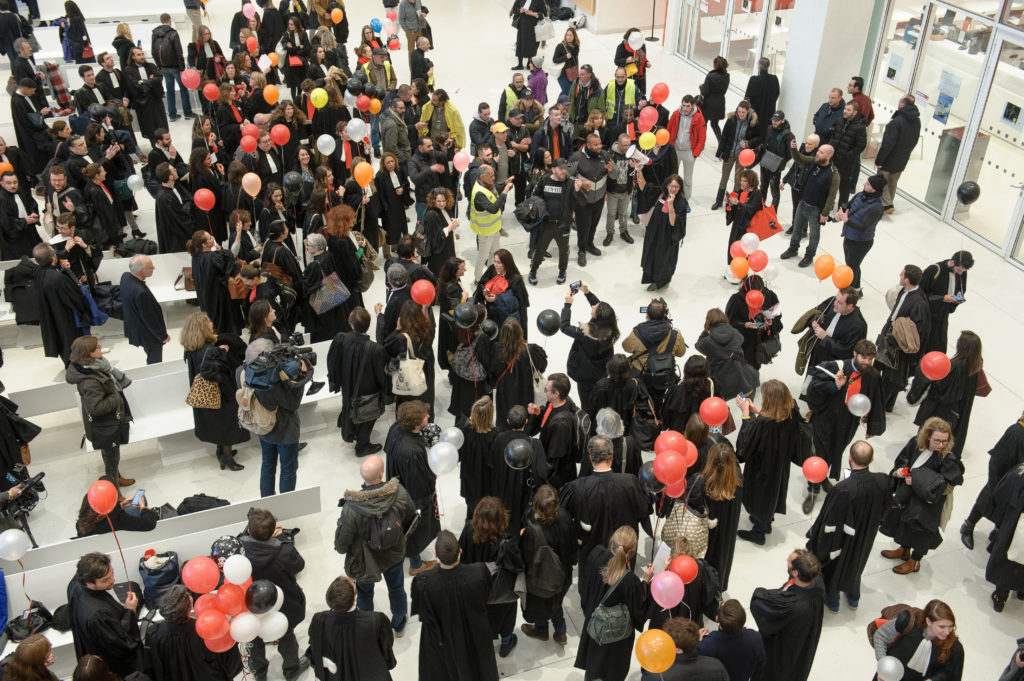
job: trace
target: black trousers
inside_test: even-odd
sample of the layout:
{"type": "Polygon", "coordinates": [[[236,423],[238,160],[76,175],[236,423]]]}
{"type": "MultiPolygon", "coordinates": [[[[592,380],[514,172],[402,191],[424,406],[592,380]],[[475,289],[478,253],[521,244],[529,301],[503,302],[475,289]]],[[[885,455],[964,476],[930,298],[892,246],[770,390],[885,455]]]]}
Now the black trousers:
{"type": "Polygon", "coordinates": [[[721,142],[721,131],[718,120],[711,120],[707,122],[711,128],[716,138],[716,141],[721,142]]]}
{"type": "Polygon", "coordinates": [[[861,288],[861,271],[860,267],[867,254],[873,246],[873,240],[865,241],[856,241],[848,239],[844,239],[843,245],[846,264],[853,270],[854,278],[851,287],[856,288],[861,288]]]}
{"type": "Polygon", "coordinates": [[[768,171],[762,167],[760,170],[760,185],[762,189],[762,195],[767,198],[769,191],[771,195],[771,205],[776,207],[776,213],[778,213],[777,208],[780,201],[780,187],[781,173],[777,171],[768,171]]]}
{"type": "Polygon", "coordinates": [[[558,267],[560,273],[565,272],[567,268],[569,255],[569,228],[552,221],[545,219],[542,225],[537,228],[539,232],[534,249],[534,255],[531,265],[531,272],[537,271],[552,240],[556,241],[558,252],[558,267]]]}
{"type": "Polygon", "coordinates": [[[163,343],[158,343],[151,346],[147,346],[143,348],[146,353],[146,361],[147,365],[161,363],[162,361],[163,343]]]}
{"type": "MultiPolygon", "coordinates": [[[[266,654],[266,645],[262,638],[257,637],[247,644],[240,644],[240,651],[247,662],[248,671],[252,674],[257,681],[266,681],[269,664],[266,654]]],[[[300,664],[297,640],[293,630],[289,629],[277,643],[278,651],[283,659],[282,669],[286,677],[298,672],[300,664]]]]}
{"type": "Polygon", "coordinates": [[[578,251],[583,251],[588,247],[593,247],[596,231],[604,206],[604,200],[593,203],[577,203],[574,210],[576,221],[578,251]]]}

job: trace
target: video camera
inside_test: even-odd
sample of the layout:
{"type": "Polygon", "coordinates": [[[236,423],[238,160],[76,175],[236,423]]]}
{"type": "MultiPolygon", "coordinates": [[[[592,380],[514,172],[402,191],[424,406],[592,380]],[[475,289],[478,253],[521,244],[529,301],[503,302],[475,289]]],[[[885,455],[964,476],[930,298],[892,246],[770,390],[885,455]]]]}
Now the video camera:
{"type": "Polygon", "coordinates": [[[8,501],[0,510],[0,515],[11,518],[20,518],[25,516],[33,510],[46,493],[46,489],[42,482],[45,472],[41,472],[30,477],[27,469],[24,465],[19,463],[13,467],[6,477],[12,486],[21,485],[21,493],[15,498],[8,501]]]}
{"type": "Polygon", "coordinates": [[[272,388],[280,380],[282,371],[291,380],[297,379],[301,373],[301,362],[305,363],[309,372],[317,364],[317,354],[311,347],[300,345],[304,340],[303,334],[296,332],[282,342],[277,344],[269,351],[261,353],[245,367],[245,380],[248,386],[255,390],[264,390],[272,388]]]}

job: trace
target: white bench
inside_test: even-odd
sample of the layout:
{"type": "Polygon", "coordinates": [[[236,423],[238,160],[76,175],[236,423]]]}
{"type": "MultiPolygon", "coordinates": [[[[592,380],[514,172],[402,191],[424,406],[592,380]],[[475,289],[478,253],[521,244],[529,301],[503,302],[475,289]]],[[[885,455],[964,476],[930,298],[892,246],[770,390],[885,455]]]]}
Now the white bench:
{"type": "MultiPolygon", "coordinates": [[[[191,256],[186,252],[151,255],[155,270],[153,275],[145,282],[160,304],[196,299],[196,292],[184,290],[183,279],[177,290],[173,284],[185,266],[191,267],[191,256]]],[[[104,257],[97,272],[98,281],[108,281],[113,284],[119,284],[123,273],[128,271],[130,258],[115,258],[108,255],[104,257]]]]}

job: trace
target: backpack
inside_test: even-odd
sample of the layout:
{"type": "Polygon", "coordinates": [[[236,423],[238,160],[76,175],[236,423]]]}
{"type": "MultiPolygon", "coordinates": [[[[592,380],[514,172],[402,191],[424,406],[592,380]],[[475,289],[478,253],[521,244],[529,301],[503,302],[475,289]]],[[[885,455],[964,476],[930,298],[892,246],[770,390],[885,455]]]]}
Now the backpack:
{"type": "Polygon", "coordinates": [[[881,610],[880,617],[869,622],[867,626],[867,636],[870,645],[874,646],[874,635],[878,628],[890,620],[895,619],[905,611],[909,613],[908,623],[902,630],[898,631],[897,638],[910,632],[916,624],[919,615],[921,610],[903,603],[899,603],[885,607],[881,610]]]}
{"type": "Polygon", "coordinates": [[[559,594],[563,590],[565,574],[561,560],[552,546],[548,543],[541,527],[528,523],[528,527],[534,531],[538,544],[526,575],[527,593],[542,598],[550,598],[559,594]]]}
{"type": "Polygon", "coordinates": [[[140,558],[138,567],[143,588],[143,599],[147,608],[152,610],[159,607],[161,599],[171,587],[181,582],[181,574],[177,552],[169,551],[164,553],[154,554],[155,558],[166,559],[162,564],[152,567],[147,565],[145,556],[140,558]]]}
{"type": "Polygon", "coordinates": [[[574,14],[574,10],[570,7],[559,7],[552,12],[551,17],[554,20],[569,20],[573,18],[574,14]]]}
{"type": "MultiPolygon", "coordinates": [[[[243,428],[257,435],[263,435],[272,431],[276,423],[276,409],[270,410],[263,405],[256,396],[254,390],[246,385],[236,391],[236,400],[239,406],[237,414],[239,425],[243,428]]],[[[179,506],[179,514],[181,513],[179,506]]]]}
{"type": "Polygon", "coordinates": [[[177,63],[177,59],[170,38],[170,31],[161,31],[159,32],[154,32],[151,48],[151,53],[157,66],[162,67],[174,67],[177,63]]]}
{"type": "Polygon", "coordinates": [[[490,308],[489,317],[491,315],[500,328],[504,320],[511,317],[520,322],[520,304],[518,299],[511,290],[507,290],[497,295],[490,308]]]}
{"type": "Polygon", "coordinates": [[[645,348],[644,352],[634,355],[633,359],[647,353],[646,369],[643,373],[646,384],[655,391],[661,392],[666,390],[680,381],[680,376],[673,352],[675,341],[679,332],[673,328],[664,352],[659,352],[656,345],[652,347],[642,340],[645,348]]]}
{"type": "Polygon", "coordinates": [[[429,241],[426,237],[423,227],[423,221],[418,219],[412,237],[415,248],[423,260],[429,258],[432,254],[432,250],[429,241]]]}
{"type": "Polygon", "coordinates": [[[398,546],[404,536],[399,510],[396,504],[392,504],[383,514],[373,514],[355,505],[351,507],[358,514],[368,518],[370,531],[366,541],[366,547],[375,552],[387,550],[398,546]]]}
{"type": "Polygon", "coordinates": [[[129,258],[135,255],[155,255],[158,251],[158,244],[153,240],[141,238],[132,238],[127,240],[119,246],[115,247],[114,251],[117,256],[123,258],[129,258]]]}
{"type": "Polygon", "coordinates": [[[181,515],[208,510],[219,507],[226,506],[230,504],[228,500],[207,495],[203,493],[199,493],[185,498],[176,508],[176,512],[181,515]]]}
{"type": "Polygon", "coordinates": [[[475,340],[470,345],[464,345],[455,350],[450,365],[451,370],[460,378],[475,383],[487,381],[487,373],[476,351],[475,340]]]}

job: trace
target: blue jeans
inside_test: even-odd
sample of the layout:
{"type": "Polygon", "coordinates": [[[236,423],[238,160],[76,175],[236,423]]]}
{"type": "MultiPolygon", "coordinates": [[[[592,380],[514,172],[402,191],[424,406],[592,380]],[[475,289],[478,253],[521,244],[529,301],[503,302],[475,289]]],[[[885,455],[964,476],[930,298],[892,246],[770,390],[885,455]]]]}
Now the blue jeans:
{"type": "Polygon", "coordinates": [[[260,497],[274,496],[274,486],[278,463],[280,458],[281,471],[279,487],[279,493],[294,491],[296,485],[298,462],[298,443],[282,444],[274,444],[260,438],[262,453],[262,464],[260,480],[260,497]]]}
{"type": "Polygon", "coordinates": [[[418,222],[422,221],[424,215],[427,208],[425,203],[417,202],[415,204],[415,210],[417,221],[418,222]]]}
{"type": "Polygon", "coordinates": [[[567,95],[571,86],[571,82],[564,75],[560,75],[557,79],[557,81],[560,87],[560,94],[567,95]]]}
{"type": "Polygon", "coordinates": [[[794,252],[799,252],[800,240],[809,229],[809,239],[805,257],[814,257],[820,237],[820,209],[801,201],[795,212],[792,237],[788,249],[794,252]]]}
{"type": "Polygon", "coordinates": [[[167,110],[169,118],[174,118],[177,114],[177,110],[174,90],[176,83],[180,90],[181,94],[183,112],[185,116],[192,116],[191,103],[189,97],[189,92],[180,79],[180,70],[164,66],[163,71],[164,82],[167,100],[167,110]]]}
{"type": "MultiPolygon", "coordinates": [[[[824,599],[827,606],[834,610],[838,609],[840,602],[840,595],[838,591],[834,593],[830,593],[826,591],[824,599]]],[[[847,592],[846,593],[848,601],[854,604],[859,603],[860,595],[860,589],[861,585],[860,578],[858,578],[855,589],[847,592]]]]}
{"type": "MultiPolygon", "coordinates": [[[[394,631],[402,631],[407,621],[407,597],[404,587],[404,580],[403,573],[404,559],[389,568],[383,571],[383,577],[387,585],[391,611],[391,624],[394,631]]],[[[357,609],[365,611],[374,611],[373,603],[375,583],[356,581],[357,599],[357,609]]]]}
{"type": "MultiPolygon", "coordinates": [[[[559,602],[552,614],[551,621],[553,625],[555,634],[566,634],[566,622],[563,611],[561,602],[559,602]]],[[[548,635],[548,621],[542,621],[533,623],[536,632],[541,635],[548,635]]]]}
{"type": "Polygon", "coordinates": [[[422,566],[423,561],[419,554],[414,556],[409,556],[410,569],[417,569],[422,566]]]}
{"type": "Polygon", "coordinates": [[[375,115],[371,113],[370,120],[371,144],[374,149],[379,149],[381,144],[380,135],[379,114],[375,115]]]}

